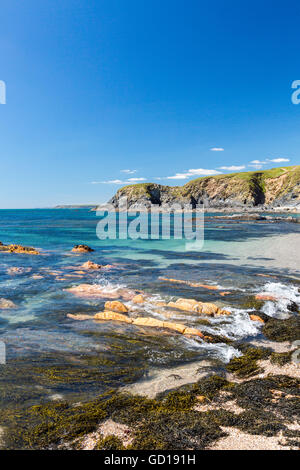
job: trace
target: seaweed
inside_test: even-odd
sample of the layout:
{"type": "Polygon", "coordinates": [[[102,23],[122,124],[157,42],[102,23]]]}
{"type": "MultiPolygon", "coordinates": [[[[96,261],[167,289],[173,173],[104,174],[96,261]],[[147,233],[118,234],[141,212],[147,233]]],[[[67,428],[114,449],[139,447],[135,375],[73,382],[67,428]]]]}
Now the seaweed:
{"type": "Polygon", "coordinates": [[[291,362],[291,360],[292,352],[287,352],[279,353],[273,352],[270,357],[270,359],[271,363],[276,364],[280,366],[282,366],[290,362],[291,362]]]}
{"type": "Polygon", "coordinates": [[[263,326],[262,332],[266,338],[270,340],[279,342],[288,341],[294,341],[300,338],[300,316],[292,316],[289,318],[284,320],[280,320],[272,318],[263,326]]]}
{"type": "Polygon", "coordinates": [[[265,348],[247,347],[242,356],[233,358],[226,367],[228,371],[234,373],[239,377],[248,377],[258,374],[263,370],[258,366],[257,362],[258,360],[265,359],[270,356],[272,350],[265,348]]]}
{"type": "Polygon", "coordinates": [[[125,448],[121,439],[114,435],[109,435],[104,438],[103,437],[99,438],[95,447],[95,450],[124,450],[125,448]]]}

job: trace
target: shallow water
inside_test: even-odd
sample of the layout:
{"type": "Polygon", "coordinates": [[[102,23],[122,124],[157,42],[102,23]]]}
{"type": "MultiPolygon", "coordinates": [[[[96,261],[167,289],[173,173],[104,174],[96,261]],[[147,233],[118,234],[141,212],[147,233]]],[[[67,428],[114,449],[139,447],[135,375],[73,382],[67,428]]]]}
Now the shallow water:
{"type": "Polygon", "coordinates": [[[166,332],[115,323],[87,321],[79,322],[66,317],[68,313],[93,314],[102,310],[106,299],[76,297],[66,289],[81,283],[93,283],[106,287],[107,291],[122,287],[144,291],[153,297],[142,309],[145,315],[163,319],[164,313],[153,304],[152,299],[166,301],[182,297],[217,303],[233,313],[227,317],[209,319],[210,325],[199,325],[195,316],[174,311],[170,320],[183,320],[186,325],[196,327],[205,333],[213,333],[232,339],[247,341],[261,336],[261,324],[250,320],[248,313],[252,310],[244,306],[245,301],[257,293],[265,292],[280,295],[278,302],[266,302],[262,309],[264,313],[277,317],[284,315],[289,302],[293,301],[300,305],[300,296],[298,291],[299,241],[300,225],[291,223],[233,223],[209,219],[205,225],[205,243],[203,249],[199,250],[181,240],[99,240],[96,235],[97,214],[86,210],[53,209],[47,210],[0,210],[0,240],[4,243],[18,243],[39,248],[42,256],[0,253],[0,297],[13,301],[17,308],[0,310],[0,339],[6,343],[7,365],[0,365],[1,378],[0,397],[5,406],[15,400],[25,405],[61,397],[79,400],[94,396],[106,390],[138,382],[159,368],[179,367],[185,364],[210,360],[217,368],[240,353],[238,349],[224,343],[208,344],[199,339],[193,339],[166,332]],[[81,275],[73,273],[88,259],[97,263],[114,265],[113,269],[81,275]],[[219,286],[220,290],[210,290],[162,281],[160,276],[219,286]],[[94,253],[78,255],[69,251],[78,243],[87,244],[95,249],[94,253]],[[24,268],[22,273],[13,274],[7,270],[12,267],[24,268]],[[229,291],[230,295],[222,297],[221,291],[229,291]],[[257,274],[267,274],[275,277],[267,278],[257,274]]]}

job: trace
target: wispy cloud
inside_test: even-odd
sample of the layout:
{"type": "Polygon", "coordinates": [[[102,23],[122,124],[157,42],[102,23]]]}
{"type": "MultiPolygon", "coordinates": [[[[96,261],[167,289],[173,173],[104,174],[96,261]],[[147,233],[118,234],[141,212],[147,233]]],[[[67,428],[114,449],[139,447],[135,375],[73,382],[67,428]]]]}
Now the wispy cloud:
{"type": "Polygon", "coordinates": [[[131,182],[144,181],[147,179],[142,177],[141,177],[139,178],[129,178],[128,181],[131,182]]]}
{"type": "Polygon", "coordinates": [[[233,166],[223,166],[218,168],[222,170],[237,171],[242,170],[246,168],[245,165],[237,166],[231,165],[233,166]]]}
{"type": "Polygon", "coordinates": [[[92,184],[129,184],[141,181],[145,181],[147,179],[142,177],[140,178],[130,178],[126,180],[122,180],[118,179],[103,181],[94,181],[90,183],[92,184]]]}
{"type": "Polygon", "coordinates": [[[210,149],[210,151],[221,152],[219,151],[224,151],[224,148],[218,147],[214,147],[210,149]]]}
{"type": "Polygon", "coordinates": [[[124,169],[119,171],[126,174],[133,174],[137,172],[137,170],[135,169],[130,170],[132,169],[124,169]]]}
{"type": "Polygon", "coordinates": [[[181,173],[177,173],[174,175],[165,177],[160,179],[169,179],[182,180],[195,176],[210,176],[220,174],[220,172],[216,170],[207,169],[203,169],[201,168],[199,169],[190,169],[185,172],[181,173]]]}
{"type": "Polygon", "coordinates": [[[263,164],[261,165],[268,163],[266,161],[254,160],[249,163],[251,164],[263,164]]]}
{"type": "Polygon", "coordinates": [[[276,158],[274,159],[270,159],[267,161],[272,162],[279,163],[284,162],[288,162],[291,160],[287,158],[276,158]]]}

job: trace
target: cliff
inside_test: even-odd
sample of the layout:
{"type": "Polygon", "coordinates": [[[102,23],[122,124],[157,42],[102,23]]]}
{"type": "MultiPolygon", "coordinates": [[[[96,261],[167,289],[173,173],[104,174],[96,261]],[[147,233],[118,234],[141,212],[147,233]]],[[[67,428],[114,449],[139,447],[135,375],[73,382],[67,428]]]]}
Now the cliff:
{"type": "Polygon", "coordinates": [[[300,166],[274,168],[269,170],[226,174],[195,179],[182,186],[167,186],[151,183],[136,184],[122,187],[109,202],[118,207],[118,198],[126,196],[129,206],[154,204],[158,205],[174,203],[195,205],[203,203],[207,208],[222,209],[231,209],[253,208],[274,209],[279,208],[300,209],[300,166]]]}

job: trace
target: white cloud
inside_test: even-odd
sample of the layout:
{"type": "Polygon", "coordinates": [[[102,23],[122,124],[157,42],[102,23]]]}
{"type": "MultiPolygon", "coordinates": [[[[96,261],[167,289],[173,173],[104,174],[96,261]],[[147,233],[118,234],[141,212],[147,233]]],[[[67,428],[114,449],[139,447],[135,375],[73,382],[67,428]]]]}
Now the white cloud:
{"type": "Polygon", "coordinates": [[[133,174],[137,172],[137,170],[135,169],[132,170],[128,169],[122,169],[124,170],[120,170],[120,172],[128,174],[133,174]]]}
{"type": "Polygon", "coordinates": [[[288,162],[291,160],[287,158],[276,158],[274,159],[270,159],[267,161],[272,162],[278,163],[283,162],[288,162]]]}
{"type": "Polygon", "coordinates": [[[166,177],[162,179],[182,179],[180,180],[186,179],[193,176],[210,176],[220,174],[220,172],[216,170],[205,169],[199,168],[201,169],[190,169],[183,173],[176,173],[175,175],[166,177]]]}
{"type": "Polygon", "coordinates": [[[142,177],[140,178],[130,178],[127,180],[131,182],[140,181],[144,181],[147,179],[142,177]]]}
{"type": "Polygon", "coordinates": [[[219,152],[220,151],[224,151],[224,148],[222,148],[214,147],[209,150],[211,151],[215,151],[219,152]]]}
{"type": "Polygon", "coordinates": [[[266,161],[254,160],[249,163],[254,164],[261,164],[262,165],[268,163],[266,161]]]}
{"type": "Polygon", "coordinates": [[[116,180],[99,181],[95,181],[90,184],[125,184],[123,185],[129,184],[140,181],[144,181],[147,179],[143,178],[130,178],[126,180],[114,179],[116,180]]]}
{"type": "Polygon", "coordinates": [[[219,169],[233,171],[238,171],[246,168],[245,165],[238,166],[234,166],[235,165],[231,166],[225,166],[219,167],[219,169]]]}

